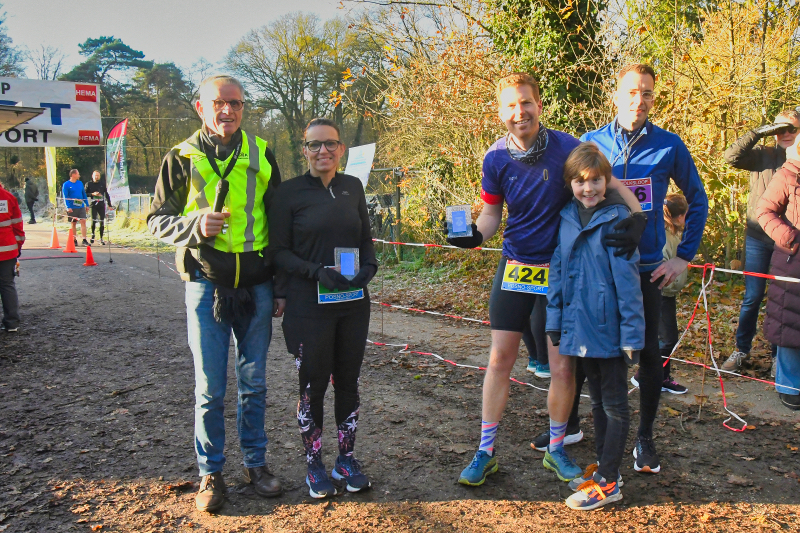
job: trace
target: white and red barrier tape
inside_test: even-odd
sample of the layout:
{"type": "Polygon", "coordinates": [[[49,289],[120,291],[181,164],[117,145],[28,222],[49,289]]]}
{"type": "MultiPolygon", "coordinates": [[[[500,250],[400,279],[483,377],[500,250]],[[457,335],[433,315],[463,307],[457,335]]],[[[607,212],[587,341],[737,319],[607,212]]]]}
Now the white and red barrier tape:
{"type": "MultiPolygon", "coordinates": [[[[728,269],[713,266],[714,270],[721,272],[745,275],[746,276],[758,277],[766,279],[790,282],[796,283],[800,283],[800,279],[782,276],[775,276],[770,274],[728,269]]],[[[705,269],[709,265],[699,265],[689,264],[688,267],[693,268],[705,269]]]]}
{"type": "MultiPolygon", "coordinates": [[[[455,246],[426,243],[415,243],[388,241],[380,239],[373,239],[373,242],[378,242],[386,244],[430,248],[442,248],[466,250],[493,251],[502,251],[502,249],[477,247],[475,248],[460,248],[455,246]]],[[[769,279],[789,282],[800,283],[800,279],[782,276],[776,276],[768,274],[721,268],[714,266],[716,271],[764,278],[769,279]]],[[[704,265],[689,264],[687,267],[703,269],[704,265]]]]}
{"type": "Polygon", "coordinates": [[[460,320],[484,324],[485,325],[490,325],[489,321],[455,315],[453,315],[415,308],[402,306],[375,301],[371,301],[372,304],[392,308],[419,313],[427,314],[460,320]]]}
{"type": "MultiPolygon", "coordinates": [[[[433,357],[441,362],[449,364],[455,367],[473,369],[482,371],[486,371],[486,367],[462,364],[445,358],[435,353],[411,350],[409,344],[393,344],[376,342],[367,339],[367,343],[382,347],[397,347],[401,349],[397,353],[406,354],[412,354],[433,357]]],[[[513,377],[509,377],[510,381],[522,385],[527,386],[540,391],[548,392],[548,388],[539,387],[530,383],[519,380],[513,377]]],[[[589,398],[589,396],[582,394],[581,397],[589,398]]]]}
{"type": "Polygon", "coordinates": [[[393,245],[400,245],[416,247],[435,248],[443,248],[463,250],[495,251],[502,251],[502,249],[481,247],[469,248],[466,249],[450,245],[445,245],[425,243],[412,243],[388,241],[381,239],[373,239],[373,242],[378,242],[393,245]]]}

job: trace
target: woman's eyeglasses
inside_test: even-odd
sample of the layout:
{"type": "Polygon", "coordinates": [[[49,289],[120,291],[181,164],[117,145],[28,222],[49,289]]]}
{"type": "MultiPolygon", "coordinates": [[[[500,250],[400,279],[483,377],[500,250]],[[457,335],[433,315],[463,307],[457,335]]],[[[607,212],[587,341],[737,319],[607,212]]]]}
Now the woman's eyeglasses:
{"type": "Polygon", "coordinates": [[[320,151],[323,144],[328,152],[332,152],[338,148],[341,143],[339,140],[328,140],[323,142],[317,141],[309,141],[304,144],[307,149],[311,152],[316,153],[320,151]]]}

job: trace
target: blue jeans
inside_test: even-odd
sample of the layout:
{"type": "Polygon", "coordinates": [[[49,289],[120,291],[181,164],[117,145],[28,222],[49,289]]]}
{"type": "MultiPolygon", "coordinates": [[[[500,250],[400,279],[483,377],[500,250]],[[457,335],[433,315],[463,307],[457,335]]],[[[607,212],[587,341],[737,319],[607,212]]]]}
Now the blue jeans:
{"type": "Polygon", "coordinates": [[[187,310],[188,340],[193,356],[195,371],[195,446],[200,476],[222,471],[225,460],[224,452],[225,436],[224,399],[226,390],[228,358],[231,332],[233,332],[235,344],[235,366],[238,386],[237,427],[245,467],[252,468],[265,465],[267,439],[264,427],[266,400],[266,359],[272,331],[273,294],[272,281],[252,287],[257,309],[253,317],[220,323],[213,316],[214,284],[202,279],[194,282],[187,282],[185,298],[187,310]]]}
{"type": "Polygon", "coordinates": [[[777,392],[789,395],[800,395],[800,349],[784,347],[777,347],[776,372],[776,388],[777,392]]]}
{"type": "MultiPolygon", "coordinates": [[[[766,279],[752,276],[745,276],[745,293],[741,307],[736,335],[736,342],[737,350],[746,353],[751,351],[753,338],[757,332],[759,310],[766,291],[766,279]]],[[[745,270],[764,274],[768,272],[774,247],[747,235],[746,240],[746,247],[745,270]]]]}

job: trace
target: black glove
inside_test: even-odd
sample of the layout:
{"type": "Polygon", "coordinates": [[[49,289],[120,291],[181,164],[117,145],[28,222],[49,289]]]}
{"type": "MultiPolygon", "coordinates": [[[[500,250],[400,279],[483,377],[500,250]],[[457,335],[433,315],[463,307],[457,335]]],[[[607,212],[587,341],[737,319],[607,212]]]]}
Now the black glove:
{"type": "Polygon", "coordinates": [[[560,343],[561,333],[560,331],[547,331],[546,333],[547,335],[550,339],[554,347],[555,346],[559,346],[560,343]]]}
{"type": "Polygon", "coordinates": [[[315,273],[315,278],[325,287],[330,290],[347,290],[350,286],[350,281],[338,272],[330,268],[320,267],[315,273]]]}
{"type": "Polygon", "coordinates": [[[366,288],[371,280],[375,275],[377,271],[377,266],[370,264],[365,264],[359,271],[349,282],[351,286],[356,287],[362,288],[366,288]]]}
{"type": "Polygon", "coordinates": [[[607,247],[613,247],[618,249],[614,253],[615,256],[621,256],[627,254],[627,259],[630,260],[637,248],[647,223],[647,215],[642,212],[637,212],[617,223],[614,228],[615,231],[619,231],[622,233],[610,233],[605,236],[604,243],[607,247]]]}
{"type": "Polygon", "coordinates": [[[483,242],[483,235],[477,230],[477,226],[473,223],[471,226],[472,230],[472,237],[451,237],[446,238],[447,242],[452,245],[461,248],[473,248],[481,246],[483,242]]]}
{"type": "Polygon", "coordinates": [[[640,356],[641,350],[623,350],[625,360],[628,365],[639,364],[640,360],[640,356]]]}
{"type": "Polygon", "coordinates": [[[772,135],[776,135],[792,130],[797,130],[792,124],[782,123],[778,123],[776,124],[771,124],[763,125],[753,130],[759,137],[764,137],[772,135]]]}

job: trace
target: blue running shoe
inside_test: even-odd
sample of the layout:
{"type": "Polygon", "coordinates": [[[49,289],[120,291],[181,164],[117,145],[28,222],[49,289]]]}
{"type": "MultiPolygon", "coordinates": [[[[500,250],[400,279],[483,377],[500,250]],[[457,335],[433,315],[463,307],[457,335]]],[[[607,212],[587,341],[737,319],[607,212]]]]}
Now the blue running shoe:
{"type": "Polygon", "coordinates": [[[621,500],[623,497],[619,489],[619,484],[615,482],[607,482],[598,474],[594,474],[594,477],[581,485],[578,490],[565,501],[568,507],[577,510],[592,510],[603,505],[621,500]]]}
{"type": "Polygon", "coordinates": [[[582,475],[582,471],[574,461],[567,454],[563,447],[557,448],[555,451],[551,452],[548,447],[543,460],[544,467],[555,472],[560,480],[567,482],[582,475]]]}
{"type": "Polygon", "coordinates": [[[337,495],[337,490],[328,477],[324,466],[321,461],[316,461],[308,465],[308,470],[306,483],[309,487],[309,496],[319,499],[337,495]]]}
{"type": "Polygon", "coordinates": [[[527,372],[535,373],[537,370],[538,366],[538,362],[536,361],[529,360],[529,362],[526,368],[527,372]]]}
{"type": "MultiPolygon", "coordinates": [[[[586,469],[581,477],[576,478],[569,482],[568,486],[570,490],[574,491],[578,491],[580,486],[584,483],[592,479],[594,474],[598,468],[598,463],[593,463],[588,465],[586,469]]],[[[620,488],[624,485],[621,474],[618,474],[617,483],[620,488]]]]}
{"type": "Polygon", "coordinates": [[[485,481],[487,476],[498,471],[498,466],[494,455],[489,455],[485,450],[478,450],[474,456],[470,464],[462,472],[458,482],[465,485],[472,486],[477,486],[482,485],[485,481]]]}
{"type": "Polygon", "coordinates": [[[372,486],[367,476],[361,472],[361,463],[351,456],[346,456],[338,455],[334,468],[332,471],[332,477],[337,480],[345,480],[347,484],[347,490],[350,492],[357,492],[372,486]]]}
{"type": "Polygon", "coordinates": [[[537,368],[535,372],[534,371],[535,376],[544,379],[551,379],[551,374],[549,364],[541,364],[537,362],[537,368]]]}

